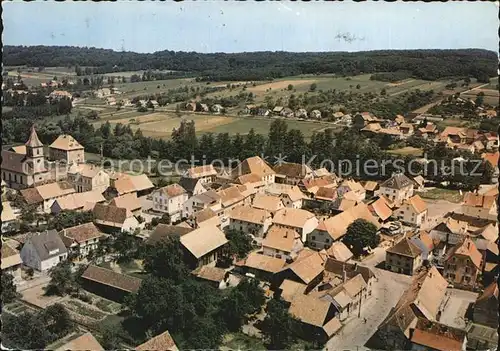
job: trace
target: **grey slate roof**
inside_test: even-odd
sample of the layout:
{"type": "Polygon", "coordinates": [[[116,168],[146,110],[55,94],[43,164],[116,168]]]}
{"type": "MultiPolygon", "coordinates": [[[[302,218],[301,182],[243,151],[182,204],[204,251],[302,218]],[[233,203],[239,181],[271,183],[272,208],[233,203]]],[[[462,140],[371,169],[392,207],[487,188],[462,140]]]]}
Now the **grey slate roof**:
{"type": "Polygon", "coordinates": [[[395,174],[390,178],[381,184],[380,187],[392,188],[393,189],[399,190],[414,184],[415,183],[402,173],[398,173],[396,174],[395,174]]]}
{"type": "Polygon", "coordinates": [[[33,244],[35,250],[42,261],[68,252],[62,240],[55,229],[44,232],[32,235],[28,240],[33,244]],[[50,251],[56,250],[57,248],[58,250],[56,253],[50,254],[50,251]]]}
{"type": "Polygon", "coordinates": [[[182,177],[179,182],[179,185],[183,187],[189,194],[190,195],[192,195],[195,187],[200,180],[198,179],[192,178],[182,177]]]}

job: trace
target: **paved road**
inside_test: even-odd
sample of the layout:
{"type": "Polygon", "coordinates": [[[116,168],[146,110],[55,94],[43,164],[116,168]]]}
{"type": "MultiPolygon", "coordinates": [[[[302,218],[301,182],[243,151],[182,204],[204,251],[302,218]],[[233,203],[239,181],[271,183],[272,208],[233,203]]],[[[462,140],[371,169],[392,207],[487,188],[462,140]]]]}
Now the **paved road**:
{"type": "Polygon", "coordinates": [[[390,311],[395,305],[403,293],[407,288],[411,281],[411,277],[382,270],[377,268],[372,268],[378,280],[376,281],[372,291],[372,297],[362,304],[361,317],[359,318],[355,315],[350,317],[344,322],[344,326],[339,333],[330,339],[326,346],[326,350],[368,350],[364,345],[375,332],[380,324],[386,317],[390,311]],[[363,322],[366,317],[367,323],[363,322]]]}

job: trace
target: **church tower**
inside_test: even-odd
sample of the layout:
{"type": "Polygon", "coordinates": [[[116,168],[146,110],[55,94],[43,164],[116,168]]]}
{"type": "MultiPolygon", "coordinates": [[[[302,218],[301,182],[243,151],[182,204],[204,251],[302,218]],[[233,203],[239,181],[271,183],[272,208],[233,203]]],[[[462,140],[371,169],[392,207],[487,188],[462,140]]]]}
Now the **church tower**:
{"type": "Polygon", "coordinates": [[[44,150],[42,142],[39,139],[33,124],[31,129],[29,139],[25,144],[26,148],[26,159],[32,164],[33,168],[33,173],[41,173],[46,171],[45,168],[44,150]]]}

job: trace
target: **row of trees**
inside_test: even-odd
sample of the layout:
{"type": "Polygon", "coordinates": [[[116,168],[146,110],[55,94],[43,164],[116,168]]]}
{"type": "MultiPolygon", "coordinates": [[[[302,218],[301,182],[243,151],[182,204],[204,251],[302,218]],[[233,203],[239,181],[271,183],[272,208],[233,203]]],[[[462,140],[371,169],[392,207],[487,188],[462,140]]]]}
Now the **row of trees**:
{"type": "Polygon", "coordinates": [[[496,54],[491,51],[475,49],[455,50],[390,50],[348,53],[344,52],[302,53],[278,52],[256,52],[228,54],[224,53],[215,53],[205,54],[190,52],[161,51],[150,54],[142,54],[130,52],[120,52],[104,49],[61,46],[4,46],[4,64],[10,66],[28,65],[33,66],[79,66],[78,74],[146,70],[170,70],[192,72],[203,80],[215,81],[230,80],[259,80],[304,74],[335,73],[341,75],[354,75],[362,73],[393,72],[407,71],[415,78],[431,80],[453,76],[466,76],[474,77],[483,82],[496,75],[497,59],[496,54]]]}

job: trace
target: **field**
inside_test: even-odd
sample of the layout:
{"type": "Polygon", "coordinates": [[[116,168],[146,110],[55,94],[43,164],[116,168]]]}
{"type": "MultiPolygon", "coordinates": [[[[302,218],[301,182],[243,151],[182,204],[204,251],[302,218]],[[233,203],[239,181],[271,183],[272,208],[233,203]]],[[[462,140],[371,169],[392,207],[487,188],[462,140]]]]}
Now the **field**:
{"type": "Polygon", "coordinates": [[[477,96],[480,92],[484,92],[484,103],[494,106],[498,106],[500,97],[500,95],[499,91],[494,88],[490,89],[486,89],[486,87],[478,89],[475,89],[470,91],[464,94],[459,95],[463,98],[467,98],[473,100],[475,100],[477,96]]]}
{"type": "MultiPolygon", "coordinates": [[[[214,133],[245,134],[253,127],[256,133],[267,134],[273,119],[267,118],[243,117],[202,114],[184,114],[181,118],[170,112],[139,113],[132,111],[110,115],[106,118],[102,118],[93,125],[97,127],[108,120],[112,125],[118,123],[129,124],[133,131],[140,128],[144,135],[153,137],[164,138],[169,138],[173,129],[178,127],[182,119],[193,120],[196,126],[196,131],[198,135],[210,132],[214,133]]],[[[319,131],[328,128],[335,127],[330,123],[315,121],[309,121],[287,120],[288,129],[298,129],[302,131],[306,137],[310,137],[315,131],[319,131]]]]}
{"type": "Polygon", "coordinates": [[[416,148],[408,146],[400,149],[398,149],[387,151],[391,154],[405,156],[411,155],[414,156],[422,156],[422,154],[423,150],[419,148],[416,148]]]}
{"type": "MultiPolygon", "coordinates": [[[[60,78],[70,76],[76,77],[74,70],[66,67],[47,67],[42,71],[38,73],[38,68],[32,68],[20,67],[21,71],[20,74],[24,83],[29,86],[36,85],[37,87],[40,83],[50,81],[56,76],[60,79],[60,78]]],[[[5,67],[5,70],[8,70],[8,76],[13,78],[17,78],[18,74],[17,67],[5,67]]]]}
{"type": "Polygon", "coordinates": [[[463,199],[463,195],[457,190],[438,188],[431,189],[425,189],[427,190],[419,193],[420,196],[425,199],[438,200],[444,200],[455,203],[460,203],[463,199]]]}

